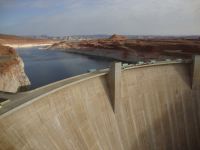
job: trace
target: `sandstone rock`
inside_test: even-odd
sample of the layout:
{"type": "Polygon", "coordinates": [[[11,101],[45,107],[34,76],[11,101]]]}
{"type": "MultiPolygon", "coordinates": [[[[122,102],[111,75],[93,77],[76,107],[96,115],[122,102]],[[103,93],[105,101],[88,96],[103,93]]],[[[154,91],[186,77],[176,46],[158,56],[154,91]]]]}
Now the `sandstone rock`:
{"type": "Polygon", "coordinates": [[[0,45],[0,91],[13,93],[17,92],[20,87],[24,87],[25,86],[30,85],[30,82],[24,71],[24,64],[21,58],[17,55],[15,50],[9,47],[4,46],[0,45]]]}
{"type": "Polygon", "coordinates": [[[52,49],[61,48],[65,51],[69,51],[71,48],[70,52],[78,53],[81,54],[81,53],[85,54],[87,50],[87,55],[94,55],[99,56],[99,55],[107,57],[107,53],[110,53],[112,49],[113,54],[108,57],[113,58],[125,61],[130,60],[130,62],[134,62],[134,60],[141,59],[145,61],[149,60],[150,59],[162,59],[166,57],[175,58],[187,58],[185,59],[191,58],[192,55],[196,54],[200,54],[200,41],[196,40],[173,39],[129,39],[123,36],[114,34],[110,38],[106,39],[84,40],[85,41],[74,42],[56,43],[58,44],[51,47],[52,49]]]}
{"type": "Polygon", "coordinates": [[[115,35],[113,35],[108,39],[115,41],[123,41],[128,39],[124,36],[120,35],[113,34],[115,35]]]}
{"type": "Polygon", "coordinates": [[[12,35],[0,34],[0,44],[9,46],[14,47],[24,47],[22,46],[27,47],[25,46],[30,47],[31,47],[31,45],[35,46],[40,45],[50,45],[56,42],[55,40],[45,39],[36,39],[29,37],[25,37],[12,35]]]}

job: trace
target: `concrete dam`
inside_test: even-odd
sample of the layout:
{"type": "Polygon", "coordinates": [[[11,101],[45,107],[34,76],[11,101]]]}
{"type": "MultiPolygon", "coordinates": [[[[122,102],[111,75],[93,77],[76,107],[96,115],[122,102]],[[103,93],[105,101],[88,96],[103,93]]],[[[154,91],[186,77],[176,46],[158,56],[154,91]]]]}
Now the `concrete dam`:
{"type": "Polygon", "coordinates": [[[82,75],[68,79],[28,92],[16,95],[10,95],[10,101],[0,108],[0,149],[3,150],[196,150],[200,149],[200,57],[197,55],[192,63],[172,62],[167,62],[130,67],[123,69],[120,63],[114,64],[110,70],[99,71],[82,75]]]}

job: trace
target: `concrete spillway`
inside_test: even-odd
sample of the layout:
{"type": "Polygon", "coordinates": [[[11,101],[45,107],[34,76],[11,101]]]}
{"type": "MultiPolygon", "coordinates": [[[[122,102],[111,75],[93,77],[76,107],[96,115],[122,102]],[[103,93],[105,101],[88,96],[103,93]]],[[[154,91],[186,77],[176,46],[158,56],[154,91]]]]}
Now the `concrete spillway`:
{"type": "Polygon", "coordinates": [[[130,68],[122,71],[120,75],[116,75],[112,81],[112,76],[116,74],[98,73],[94,76],[89,76],[83,80],[71,82],[39,96],[29,96],[30,100],[25,103],[20,105],[13,109],[7,109],[0,117],[0,149],[5,150],[97,150],[166,150],[195,150],[200,149],[199,102],[200,98],[198,94],[200,92],[199,87],[200,83],[198,71],[191,70],[191,64],[172,63],[172,64],[146,66],[142,67],[130,68]],[[195,88],[192,86],[195,81],[195,88]]]}

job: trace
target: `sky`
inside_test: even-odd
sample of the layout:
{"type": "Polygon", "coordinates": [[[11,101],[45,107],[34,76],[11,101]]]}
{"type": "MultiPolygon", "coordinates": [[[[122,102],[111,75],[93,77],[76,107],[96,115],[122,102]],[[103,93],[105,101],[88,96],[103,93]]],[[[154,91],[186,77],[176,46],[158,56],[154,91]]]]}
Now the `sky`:
{"type": "Polygon", "coordinates": [[[76,35],[112,34],[135,35],[200,35],[200,0],[0,0],[0,33],[20,35],[51,35],[55,36],[76,35]]]}

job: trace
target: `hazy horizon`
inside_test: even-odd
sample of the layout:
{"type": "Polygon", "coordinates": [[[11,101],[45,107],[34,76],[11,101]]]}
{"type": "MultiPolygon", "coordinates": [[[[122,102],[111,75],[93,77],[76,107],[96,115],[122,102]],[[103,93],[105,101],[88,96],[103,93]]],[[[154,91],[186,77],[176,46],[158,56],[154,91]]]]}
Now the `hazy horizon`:
{"type": "Polygon", "coordinates": [[[95,0],[62,0],[58,1],[50,0],[33,0],[35,1],[27,0],[0,0],[0,17],[1,21],[0,28],[0,33],[18,35],[50,35],[54,36],[77,35],[109,35],[113,34],[130,35],[167,35],[171,36],[192,35],[200,35],[200,0],[125,0],[127,1],[119,0],[103,0],[99,1],[95,0]]]}
{"type": "Polygon", "coordinates": [[[95,34],[70,34],[62,35],[42,34],[36,34],[38,35],[34,34],[14,34],[4,33],[0,33],[0,35],[7,35],[16,36],[29,37],[33,36],[32,37],[36,36],[35,37],[39,36],[38,37],[46,36],[49,37],[58,37],[73,36],[107,36],[109,37],[115,34],[115,35],[126,36],[131,36],[129,37],[134,36],[132,37],[137,36],[142,36],[140,37],[145,36],[143,37],[147,36],[146,37],[150,36],[151,38],[151,36],[154,37],[185,37],[189,36],[188,37],[192,36],[196,37],[194,36],[200,37],[200,34],[190,34],[174,35],[176,34],[172,35],[168,35],[164,34],[165,35],[153,34],[145,34],[147,35],[143,34],[134,35],[124,34],[113,33],[111,34],[97,34],[99,33],[95,34]]]}

